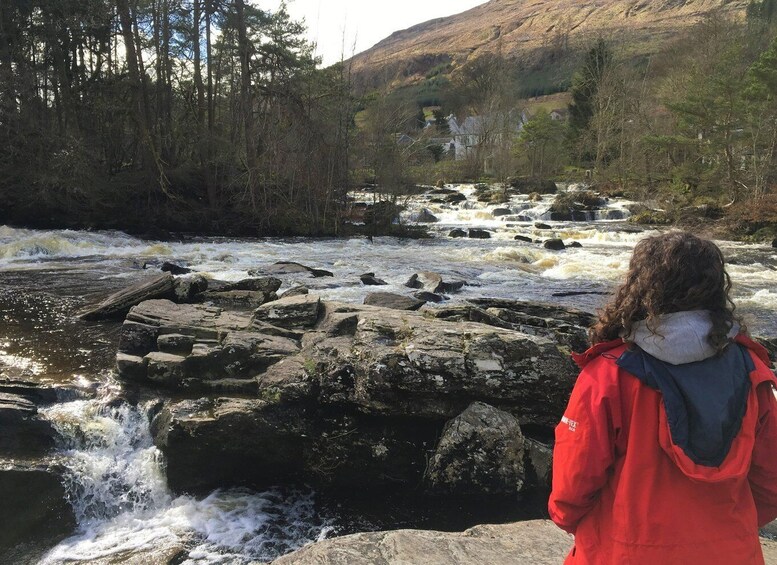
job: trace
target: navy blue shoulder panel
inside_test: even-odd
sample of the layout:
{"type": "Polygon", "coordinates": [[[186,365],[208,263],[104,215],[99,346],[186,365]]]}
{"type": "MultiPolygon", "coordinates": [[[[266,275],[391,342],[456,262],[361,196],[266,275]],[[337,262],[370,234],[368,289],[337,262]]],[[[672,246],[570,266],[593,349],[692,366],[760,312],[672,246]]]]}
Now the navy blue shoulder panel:
{"type": "Polygon", "coordinates": [[[747,400],[750,390],[749,374],[756,368],[746,348],[733,342],[719,355],[702,361],[680,365],[668,364],[648,354],[635,345],[623,353],[617,361],[618,365],[648,386],[661,392],[673,442],[681,448],[691,460],[697,464],[710,467],[718,467],[723,463],[740,428],[747,406],[747,400]]]}

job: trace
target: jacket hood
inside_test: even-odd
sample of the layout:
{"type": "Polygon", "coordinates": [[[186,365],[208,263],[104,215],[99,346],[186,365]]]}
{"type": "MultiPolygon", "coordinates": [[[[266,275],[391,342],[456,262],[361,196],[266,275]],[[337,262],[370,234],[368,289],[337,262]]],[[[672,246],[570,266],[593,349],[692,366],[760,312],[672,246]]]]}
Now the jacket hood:
{"type": "Polygon", "coordinates": [[[750,373],[756,368],[745,346],[730,344],[722,354],[699,361],[680,365],[673,365],[658,359],[637,347],[625,351],[616,363],[648,386],[662,393],[666,425],[659,426],[660,442],[672,457],[676,447],[692,465],[713,468],[723,467],[734,441],[742,426],[751,390],[750,373]]]}
{"type": "MultiPolygon", "coordinates": [[[[631,334],[624,339],[629,342],[633,342],[650,355],[659,360],[672,365],[680,365],[701,361],[715,356],[718,352],[708,341],[708,337],[713,326],[709,311],[705,310],[697,310],[672,313],[660,316],[654,334],[648,327],[646,321],[637,322],[633,327],[631,334]]],[[[732,338],[739,332],[739,326],[735,324],[727,337],[732,338]]]]}
{"type": "MultiPolygon", "coordinates": [[[[685,449],[677,444],[672,436],[667,410],[661,410],[659,414],[658,440],[663,450],[679,469],[689,478],[702,482],[716,483],[734,479],[738,480],[747,475],[750,469],[751,454],[755,443],[755,429],[758,416],[756,388],[767,381],[777,388],[777,380],[771,369],[771,361],[767,350],[760,344],[743,334],[733,337],[732,344],[727,350],[733,353],[734,346],[747,354],[742,360],[746,365],[745,370],[753,366],[755,370],[751,371],[748,379],[750,383],[746,409],[737,433],[730,446],[728,454],[720,466],[714,467],[699,464],[689,457],[685,449]]],[[[586,351],[571,355],[581,370],[600,357],[606,357],[612,360],[623,369],[639,379],[638,373],[645,375],[647,371],[639,369],[639,362],[650,356],[637,347],[624,343],[623,338],[596,344],[586,351]]],[[[655,358],[655,363],[662,363],[669,368],[673,367],[655,358]]]]}

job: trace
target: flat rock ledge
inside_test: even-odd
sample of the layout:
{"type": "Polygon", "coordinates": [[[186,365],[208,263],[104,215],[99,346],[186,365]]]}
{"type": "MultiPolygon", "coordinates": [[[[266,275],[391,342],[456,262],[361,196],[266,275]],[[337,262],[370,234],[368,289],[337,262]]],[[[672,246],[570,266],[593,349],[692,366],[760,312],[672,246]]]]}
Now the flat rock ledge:
{"type": "MultiPolygon", "coordinates": [[[[315,543],[273,561],[272,565],[406,565],[415,564],[436,565],[561,565],[574,543],[572,536],[562,531],[549,520],[535,520],[501,525],[483,525],[474,527],[462,533],[416,530],[402,530],[356,534],[315,543]]],[[[761,542],[766,564],[777,564],[777,542],[762,538],[761,542]]]]}
{"type": "Polygon", "coordinates": [[[415,530],[403,530],[357,534],[316,543],[273,561],[273,565],[381,565],[422,563],[426,565],[514,565],[518,564],[545,565],[560,565],[573,544],[573,538],[555,526],[551,521],[536,520],[502,525],[480,525],[461,533],[415,530]]]}

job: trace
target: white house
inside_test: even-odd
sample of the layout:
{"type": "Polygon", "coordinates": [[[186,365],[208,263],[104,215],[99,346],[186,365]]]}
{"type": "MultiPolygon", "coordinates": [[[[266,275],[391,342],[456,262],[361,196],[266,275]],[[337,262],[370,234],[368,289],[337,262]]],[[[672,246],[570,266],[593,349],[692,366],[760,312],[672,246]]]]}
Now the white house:
{"type": "Polygon", "coordinates": [[[513,112],[483,116],[469,116],[460,124],[452,113],[447,119],[449,129],[452,137],[456,160],[462,160],[475,154],[479,146],[486,142],[494,143],[501,139],[505,134],[518,134],[530,117],[526,111],[522,111],[518,116],[513,112]]]}

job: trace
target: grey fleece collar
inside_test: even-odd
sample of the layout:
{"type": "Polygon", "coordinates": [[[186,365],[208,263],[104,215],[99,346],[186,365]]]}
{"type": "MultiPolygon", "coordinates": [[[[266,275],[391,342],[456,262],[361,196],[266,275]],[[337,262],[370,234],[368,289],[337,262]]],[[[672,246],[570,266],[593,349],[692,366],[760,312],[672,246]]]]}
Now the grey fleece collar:
{"type": "MultiPolygon", "coordinates": [[[[697,310],[672,313],[660,316],[658,325],[655,329],[659,335],[655,335],[648,329],[646,321],[637,322],[633,327],[632,332],[626,340],[634,343],[647,353],[656,358],[672,365],[680,365],[704,360],[716,355],[717,351],[709,343],[707,339],[712,328],[712,323],[709,311],[705,310],[697,310]]],[[[729,333],[729,338],[735,337],[739,330],[739,326],[735,324],[729,333]]]]}

